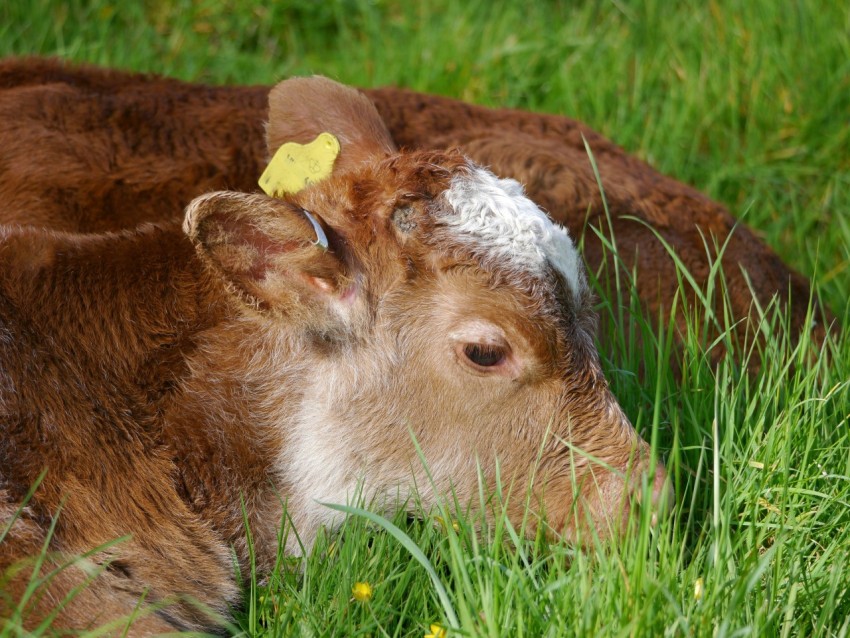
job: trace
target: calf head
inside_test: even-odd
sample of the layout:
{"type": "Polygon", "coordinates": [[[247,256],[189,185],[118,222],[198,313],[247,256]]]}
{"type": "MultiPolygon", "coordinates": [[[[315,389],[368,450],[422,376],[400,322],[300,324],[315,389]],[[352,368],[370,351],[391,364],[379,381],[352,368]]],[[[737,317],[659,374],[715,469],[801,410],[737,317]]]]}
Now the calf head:
{"type": "MultiPolygon", "coordinates": [[[[268,138],[271,151],[287,141],[307,142],[324,130],[338,136],[342,149],[333,176],[296,194],[275,200],[258,194],[212,193],[192,202],[184,226],[204,262],[224,280],[246,317],[261,324],[265,348],[287,353],[262,369],[269,379],[267,395],[255,398],[264,422],[277,429],[281,448],[275,459],[277,477],[297,529],[309,542],[315,529],[334,515],[318,502],[344,502],[358,491],[391,509],[404,500],[414,485],[427,508],[442,494],[453,492],[461,503],[477,498],[480,475],[492,489],[498,476],[515,491],[508,511],[517,523],[529,507],[537,514],[545,512],[550,530],[571,539],[590,526],[603,538],[624,527],[632,500],[647,482],[654,502],[669,490],[660,464],[650,470],[648,447],[638,436],[607,387],[592,340],[595,319],[581,259],[565,230],[552,223],[513,180],[500,179],[457,152],[398,152],[372,105],[361,94],[322,78],[287,80],[272,91],[268,138]],[[430,477],[417,456],[414,439],[420,446],[430,477]]],[[[532,516],[529,531],[534,534],[539,518],[532,516]]]]}

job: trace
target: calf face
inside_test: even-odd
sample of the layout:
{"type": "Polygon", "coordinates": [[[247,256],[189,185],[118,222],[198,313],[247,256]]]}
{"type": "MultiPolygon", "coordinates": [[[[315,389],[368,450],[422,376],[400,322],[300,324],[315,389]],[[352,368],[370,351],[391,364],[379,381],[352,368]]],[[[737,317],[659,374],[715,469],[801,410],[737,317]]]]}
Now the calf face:
{"type": "MultiPolygon", "coordinates": [[[[302,211],[302,232],[312,233],[308,215],[322,225],[330,250],[311,244],[299,262],[294,294],[291,275],[282,284],[267,270],[278,252],[272,234],[251,221],[247,231],[233,222],[235,211],[261,208],[263,197],[223,193],[204,196],[190,205],[185,227],[201,253],[259,313],[279,314],[313,335],[314,342],[297,357],[310,371],[298,409],[267,397],[268,420],[286,423],[286,441],[278,460],[297,528],[308,534],[333,514],[316,502],[343,502],[361,488],[368,499],[393,505],[415,482],[426,504],[450,489],[465,503],[478,493],[478,469],[493,488],[497,462],[504,481],[532,490],[538,513],[544,509],[554,530],[571,538],[590,523],[602,537],[622,527],[632,498],[649,467],[648,452],[606,386],[592,341],[594,318],[582,263],[569,236],[526,197],[517,181],[500,179],[456,152],[397,152],[371,104],[361,94],[321,78],[285,81],[270,94],[269,144],[272,150],[285,140],[304,141],[327,129],[339,136],[343,150],[334,177],[285,201],[302,211]],[[434,482],[433,486],[416,456],[412,440],[418,441],[434,482]],[[210,251],[211,238],[227,248],[210,251]],[[250,247],[233,255],[232,244],[250,247]]],[[[649,480],[655,500],[665,494],[664,473],[660,466],[649,480]]],[[[291,273],[292,252],[286,251],[286,272],[291,273]]]]}

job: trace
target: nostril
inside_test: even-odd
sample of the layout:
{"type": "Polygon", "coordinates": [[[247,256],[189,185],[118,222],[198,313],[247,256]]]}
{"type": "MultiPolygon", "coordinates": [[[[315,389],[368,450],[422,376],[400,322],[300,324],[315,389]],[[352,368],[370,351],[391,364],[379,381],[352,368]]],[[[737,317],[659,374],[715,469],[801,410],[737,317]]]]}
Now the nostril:
{"type": "Polygon", "coordinates": [[[666,517],[671,510],[674,500],[674,491],[669,477],[664,466],[659,463],[656,467],[651,485],[647,484],[649,477],[646,470],[642,474],[642,480],[634,486],[634,495],[642,506],[644,497],[648,492],[651,515],[650,523],[652,527],[656,526],[661,518],[666,517]]]}
{"type": "Polygon", "coordinates": [[[675,495],[672,483],[664,467],[659,464],[656,468],[652,486],[651,500],[652,516],[651,523],[653,527],[657,524],[660,517],[666,517],[672,509],[674,501],[675,495]]]}

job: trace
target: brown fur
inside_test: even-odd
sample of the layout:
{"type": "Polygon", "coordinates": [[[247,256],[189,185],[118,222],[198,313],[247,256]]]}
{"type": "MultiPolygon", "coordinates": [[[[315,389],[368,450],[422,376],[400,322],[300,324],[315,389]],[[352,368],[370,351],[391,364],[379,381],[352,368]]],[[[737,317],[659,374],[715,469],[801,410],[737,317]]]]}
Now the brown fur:
{"type": "MultiPolygon", "coordinates": [[[[136,608],[143,616],[130,630],[137,635],[173,629],[213,629],[239,600],[230,551],[245,577],[251,569],[242,512],[250,526],[258,571],[265,574],[275,565],[283,506],[308,548],[321,524],[335,525],[334,513],[316,501],[345,502],[359,486],[366,497],[392,512],[416,484],[426,508],[451,489],[464,506],[478,499],[478,466],[493,490],[498,460],[504,480],[520,494],[532,488],[532,514],[548,513],[555,532],[576,541],[593,529],[603,537],[620,532],[645,476],[654,505],[668,497],[663,467],[651,471],[647,445],[638,437],[607,388],[591,338],[593,315],[587,290],[573,291],[551,266],[540,274],[488,261],[440,228],[440,216],[453,214],[441,194],[473,168],[459,151],[395,152],[379,116],[352,90],[320,79],[280,85],[290,99],[273,102],[269,134],[273,137],[294,103],[317,115],[317,125],[347,140],[339,169],[326,180],[284,200],[231,191],[203,194],[191,202],[182,221],[154,208],[137,214],[128,202],[121,219],[157,219],[133,229],[88,234],[46,227],[114,224],[84,207],[106,203],[109,184],[97,162],[159,157],[179,168],[180,154],[167,155],[168,133],[150,131],[149,144],[130,144],[140,155],[113,156],[111,143],[91,152],[88,172],[60,171],[55,200],[23,201],[38,194],[23,184],[11,207],[20,225],[0,227],[0,525],[5,528],[42,472],[45,477],[0,548],[0,618],[21,598],[35,565],[32,558],[46,542],[49,556],[39,575],[99,546],[43,587],[24,609],[24,626],[35,627],[75,586],[91,581],[59,614],[56,628],[93,628],[109,622],[118,635],[136,608]],[[505,349],[503,363],[483,368],[464,358],[465,347],[496,341],[505,349]],[[322,119],[318,107],[331,101],[355,117],[322,119]],[[329,236],[329,251],[317,246],[308,209],[329,236]],[[419,463],[410,433],[420,445],[435,483],[419,463]],[[69,204],[72,193],[75,178],[91,189],[69,204]],[[48,543],[48,530],[55,515],[58,523],[48,543]]],[[[108,108],[96,84],[129,89],[144,103],[145,85],[95,73],[87,89],[83,78],[71,92],[95,91],[94,103],[108,108]]],[[[47,116],[46,137],[59,117],[66,122],[54,142],[73,129],[87,136],[74,111],[47,116]]],[[[165,209],[187,192],[158,181],[164,192],[154,200],[165,209]]],[[[508,506],[517,525],[525,513],[519,496],[508,506]]],[[[46,154],[74,149],[69,137],[46,154]]],[[[193,103],[195,87],[174,103],[193,103]]],[[[39,91],[64,93],[62,85],[39,91]]]]}
{"type": "MultiPolygon", "coordinates": [[[[8,60],[0,64],[0,201],[6,201],[3,221],[81,232],[112,230],[177,216],[192,197],[217,187],[252,191],[268,157],[263,142],[267,91],[266,87],[210,87],[149,76],[75,66],[44,59],[8,60]]],[[[727,244],[722,260],[733,322],[756,316],[751,289],[762,308],[777,294],[783,306],[789,305],[793,332],[809,331],[805,313],[812,293],[807,280],[787,267],[746,225],[737,222],[724,207],[687,186],[661,174],[577,121],[564,117],[481,107],[401,89],[384,88],[365,90],[383,118],[394,144],[409,149],[443,149],[458,146],[477,163],[523,182],[530,197],[578,237],[584,236],[584,258],[594,272],[608,257],[596,234],[584,231],[589,223],[614,236],[620,256],[627,267],[637,266],[636,290],[652,318],[669,313],[675,294],[696,298],[694,291],[678,289],[675,264],[655,233],[670,244],[704,293],[718,245],[727,244]],[[582,137],[586,139],[597,161],[612,217],[609,230],[582,137]]],[[[311,113],[287,104],[294,117],[288,129],[292,139],[305,141],[316,133],[311,113]]],[[[834,317],[827,310],[817,311],[813,337],[819,342],[834,317]]],[[[334,113],[333,123],[343,122],[349,113],[334,113]]],[[[273,149],[283,140],[272,131],[273,149]]],[[[712,302],[723,315],[717,292],[712,302]]],[[[358,102],[350,113],[355,114],[363,108],[358,102]]]]}

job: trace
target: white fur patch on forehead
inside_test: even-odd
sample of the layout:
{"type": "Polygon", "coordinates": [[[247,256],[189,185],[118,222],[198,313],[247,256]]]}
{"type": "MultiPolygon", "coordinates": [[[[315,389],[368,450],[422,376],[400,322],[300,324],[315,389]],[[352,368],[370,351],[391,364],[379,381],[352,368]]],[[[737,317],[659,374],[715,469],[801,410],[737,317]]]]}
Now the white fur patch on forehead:
{"type": "Polygon", "coordinates": [[[521,185],[513,179],[499,179],[492,172],[471,164],[469,173],[455,177],[444,196],[456,214],[446,216],[440,223],[454,230],[461,241],[472,245],[475,250],[490,255],[510,269],[529,271],[541,277],[550,263],[566,280],[574,296],[578,296],[586,287],[579,254],[566,230],[553,222],[526,196],[521,185]]]}

